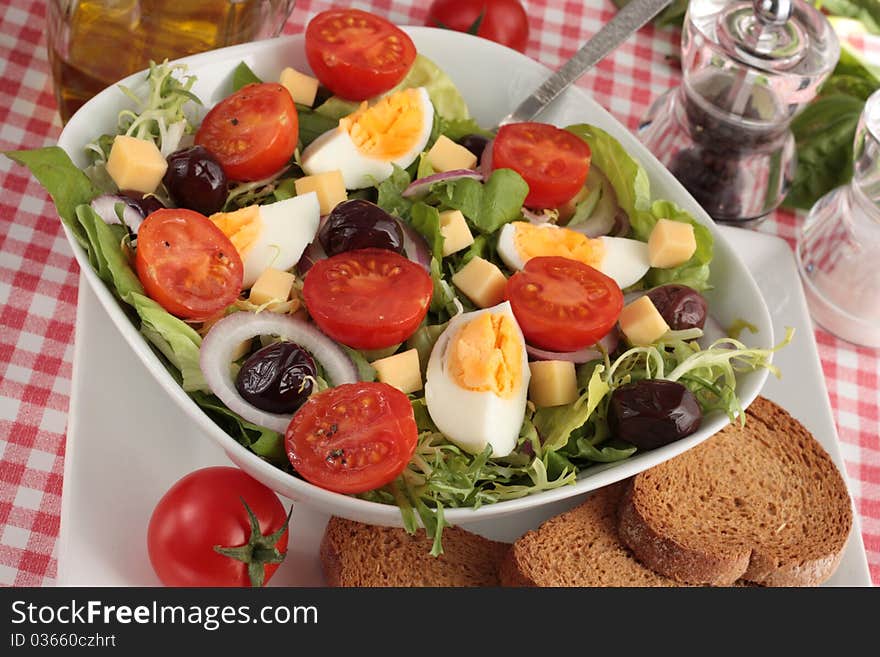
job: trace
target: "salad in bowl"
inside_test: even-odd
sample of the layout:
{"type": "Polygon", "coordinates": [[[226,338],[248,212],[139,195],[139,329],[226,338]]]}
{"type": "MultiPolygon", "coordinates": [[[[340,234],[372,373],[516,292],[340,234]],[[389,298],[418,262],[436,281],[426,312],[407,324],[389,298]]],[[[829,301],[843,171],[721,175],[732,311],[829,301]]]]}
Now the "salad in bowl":
{"type": "Polygon", "coordinates": [[[52,196],[83,271],[119,329],[156,378],[242,468],[277,491],[347,517],[382,524],[424,525],[440,552],[442,526],[521,510],[609,484],[680,453],[743,415],[772,368],[773,338],[768,312],[749,274],[693,200],[629,133],[581,91],[571,89],[545,121],[488,127],[544,76],[543,67],[510,50],[463,34],[428,28],[401,28],[366,12],[342,8],[316,15],[304,35],[235,47],[152,66],[92,99],[67,125],[60,146],[6,154],[29,168],[52,196]],[[474,71],[461,54],[493,65],[474,71]]]}

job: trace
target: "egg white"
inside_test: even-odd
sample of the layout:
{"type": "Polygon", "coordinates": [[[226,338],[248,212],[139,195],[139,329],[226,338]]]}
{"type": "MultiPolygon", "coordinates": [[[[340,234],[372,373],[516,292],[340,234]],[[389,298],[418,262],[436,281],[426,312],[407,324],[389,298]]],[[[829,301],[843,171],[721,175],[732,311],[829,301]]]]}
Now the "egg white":
{"type": "Polygon", "coordinates": [[[244,270],[243,289],[249,289],[261,274],[269,267],[282,270],[287,270],[293,267],[300,259],[304,250],[314,239],[318,229],[320,217],[320,208],[318,198],[314,191],[267,205],[259,206],[260,233],[243,257],[244,270]]]}
{"type": "MultiPolygon", "coordinates": [[[[650,267],[647,243],[628,238],[601,236],[605,249],[604,257],[596,268],[614,280],[622,290],[636,283],[645,275],[650,267]]],[[[498,242],[498,255],[511,270],[520,271],[525,267],[526,261],[516,247],[515,236],[518,222],[511,222],[502,227],[498,242]]],[[[546,224],[537,227],[542,230],[560,230],[561,228],[552,224],[546,224]]]]}
{"type": "Polygon", "coordinates": [[[438,339],[430,355],[426,374],[425,397],[429,414],[439,430],[453,442],[467,452],[475,454],[481,453],[487,445],[492,445],[492,457],[501,457],[510,454],[516,445],[525,413],[530,373],[524,339],[508,302],[504,302],[496,306],[458,315],[451,319],[447,327],[438,339]],[[490,391],[474,391],[461,388],[447,372],[447,352],[451,338],[455,336],[462,326],[483,313],[504,314],[512,319],[520,341],[522,356],[521,380],[515,383],[513,396],[504,400],[490,391]]]}
{"type": "Polygon", "coordinates": [[[304,172],[309,175],[340,170],[346,189],[360,189],[373,186],[391,176],[395,165],[405,169],[422,153],[429,139],[433,126],[434,109],[427,91],[424,87],[417,87],[418,101],[422,116],[422,126],[420,134],[409,150],[397,157],[388,160],[366,156],[357,148],[348,132],[341,127],[333,128],[317,138],[303,151],[301,165],[304,172]]]}

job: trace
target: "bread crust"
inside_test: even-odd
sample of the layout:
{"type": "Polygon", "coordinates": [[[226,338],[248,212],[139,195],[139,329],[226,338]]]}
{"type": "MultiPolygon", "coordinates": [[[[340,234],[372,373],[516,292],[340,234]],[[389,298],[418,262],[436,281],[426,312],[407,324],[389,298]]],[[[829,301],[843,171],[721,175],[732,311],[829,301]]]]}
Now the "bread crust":
{"type": "Polygon", "coordinates": [[[640,562],[657,572],[681,582],[696,584],[727,585],[739,579],[766,586],[817,586],[829,578],[838,566],[853,523],[851,503],[844,479],[822,447],[798,421],[775,403],[759,396],[748,410],[745,428],[733,423],[704,443],[671,460],[636,476],[620,499],[618,532],[640,562]],[[751,512],[752,507],[780,510],[770,525],[765,514],[751,512]],[[672,489],[680,495],[675,498],[680,507],[672,508],[666,495],[672,489]],[[724,513],[708,516],[712,504],[724,513]]]}

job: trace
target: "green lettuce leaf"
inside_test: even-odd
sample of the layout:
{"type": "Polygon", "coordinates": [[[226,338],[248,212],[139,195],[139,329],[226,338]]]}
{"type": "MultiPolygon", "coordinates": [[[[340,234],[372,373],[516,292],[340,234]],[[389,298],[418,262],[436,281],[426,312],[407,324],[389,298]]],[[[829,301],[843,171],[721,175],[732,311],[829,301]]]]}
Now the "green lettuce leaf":
{"type": "Polygon", "coordinates": [[[4,153],[8,158],[27,167],[34,176],[44,187],[51,197],[62,220],[71,231],[79,243],[85,248],[88,244],[88,240],[75,215],[76,206],[88,203],[100,194],[86,174],[75,165],[65,151],[56,145],[32,150],[8,151],[4,153]]]}
{"type": "MultiPolygon", "coordinates": [[[[448,121],[469,119],[469,113],[464,99],[448,75],[444,72],[431,60],[420,54],[407,75],[398,85],[382,96],[389,95],[403,89],[421,87],[425,87],[434,106],[436,114],[448,121]]],[[[336,120],[350,114],[359,108],[360,102],[347,100],[334,95],[314,111],[336,120]]],[[[380,97],[368,100],[371,104],[380,97]]]]}
{"type": "Polygon", "coordinates": [[[359,380],[364,381],[375,381],[377,374],[375,369],[368,361],[361,352],[345,345],[340,344],[352,360],[358,370],[359,380]]]}
{"type": "Polygon", "coordinates": [[[144,290],[123,249],[123,241],[129,236],[126,227],[120,224],[108,225],[93,211],[90,205],[83,204],[76,207],[75,216],[81,228],[88,238],[85,248],[89,256],[90,263],[96,271],[101,279],[110,285],[110,289],[121,299],[127,303],[132,304],[132,294],[143,294],[144,290]]]}
{"type": "Polygon", "coordinates": [[[494,135],[492,132],[484,129],[473,119],[445,119],[441,117],[439,124],[439,132],[455,142],[468,135],[477,134],[491,139],[494,135]]]}
{"type": "Polygon", "coordinates": [[[510,169],[495,169],[484,184],[470,178],[463,178],[451,181],[442,181],[432,185],[427,200],[431,203],[439,204],[444,209],[459,209],[476,230],[485,235],[492,235],[505,224],[522,217],[522,206],[528,193],[528,185],[519,174],[510,169]]]}
{"type": "Polygon", "coordinates": [[[663,218],[690,223],[694,228],[697,249],[690,259],[678,267],[666,269],[653,268],[647,273],[646,281],[649,287],[653,287],[669,283],[676,283],[686,285],[701,291],[709,289],[709,266],[712,260],[714,241],[710,230],[672,202],[666,201],[656,201],[652,204],[650,213],[640,213],[639,229],[634,231],[637,238],[646,240],[657,220],[663,218]]]}
{"type": "Polygon", "coordinates": [[[383,181],[377,186],[378,196],[376,203],[387,212],[396,216],[403,218],[408,217],[412,206],[412,201],[403,197],[402,192],[409,186],[411,179],[408,173],[403,169],[396,165],[394,165],[393,173],[390,177],[383,181]]]}
{"type": "Polygon", "coordinates": [[[586,141],[592,152],[592,162],[605,174],[615,191],[620,207],[627,213],[634,228],[640,214],[650,210],[651,202],[650,181],[645,170],[623,147],[616,139],[600,128],[586,124],[568,126],[566,129],[586,141]]]}
{"type": "Polygon", "coordinates": [[[440,221],[440,213],[436,208],[423,202],[418,202],[413,205],[411,209],[409,222],[416,231],[424,237],[433,256],[438,262],[442,261],[443,255],[443,248],[444,238],[441,232],[440,221]]]}
{"type": "Polygon", "coordinates": [[[317,112],[311,108],[301,104],[296,104],[299,124],[299,139],[301,148],[305,148],[321,135],[330,130],[338,127],[338,121],[317,112]]]}
{"type": "Polygon", "coordinates": [[[231,83],[233,93],[250,84],[263,82],[243,60],[233,71],[231,83]]]}
{"type": "Polygon", "coordinates": [[[597,365],[593,370],[585,392],[575,401],[570,404],[553,407],[541,408],[536,411],[532,421],[543,441],[543,449],[547,452],[555,451],[565,446],[573,432],[584,425],[601,402],[610,391],[610,387],[602,375],[605,370],[604,365],[597,365]]]}
{"type": "Polygon", "coordinates": [[[289,468],[289,462],[286,455],[283,435],[247,421],[229,409],[214,395],[204,392],[190,392],[190,396],[203,411],[220,427],[239,442],[267,460],[284,469],[289,468]]]}

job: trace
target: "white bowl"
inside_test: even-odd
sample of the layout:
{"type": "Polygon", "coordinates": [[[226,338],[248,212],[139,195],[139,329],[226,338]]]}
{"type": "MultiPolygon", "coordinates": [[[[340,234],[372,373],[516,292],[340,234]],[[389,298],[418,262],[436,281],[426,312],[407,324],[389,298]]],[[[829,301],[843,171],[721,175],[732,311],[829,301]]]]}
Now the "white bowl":
{"type": "MultiPolygon", "coordinates": [[[[715,240],[715,254],[711,269],[713,289],[707,296],[712,314],[725,326],[744,318],[758,327],[758,334],[744,336],[744,342],[769,347],[774,341],[769,311],[752,276],[700,206],[666,169],[618,122],[580,88],[571,88],[539,119],[562,126],[584,122],[596,125],[613,134],[649,173],[654,197],[674,201],[711,229],[715,240]]],[[[136,354],[169,395],[238,466],[280,494],[340,516],[369,523],[396,526],[402,525],[399,508],[328,491],[292,476],[261,459],[219,428],[180,388],[90,266],[86,254],[66,230],[73,251],[88,282],[112,320],[136,354]]],[[[493,126],[546,78],[550,70],[522,54],[489,41],[458,32],[420,27],[405,28],[413,38],[419,51],[436,62],[452,78],[467,101],[472,114],[481,125],[493,126]]],[[[706,417],[699,431],[684,439],[616,463],[601,465],[582,471],[576,484],[522,498],[483,506],[478,509],[451,509],[444,512],[451,524],[465,524],[517,512],[587,492],[636,474],[675,456],[705,440],[728,423],[726,415],[717,412],[706,417]]],[[[185,58],[191,72],[199,78],[193,90],[209,108],[228,92],[231,72],[243,60],[263,79],[276,79],[285,65],[308,71],[301,34],[226,48],[185,58]]],[[[113,132],[118,112],[130,103],[115,85],[98,94],[74,115],[60,136],[60,144],[80,167],[86,164],[83,146],[104,132],[113,132]]],[[[767,370],[743,374],[738,380],[738,394],[744,407],[752,402],[766,382],[767,370]]],[[[135,74],[121,83],[136,89],[143,84],[144,74],[135,74]]]]}

